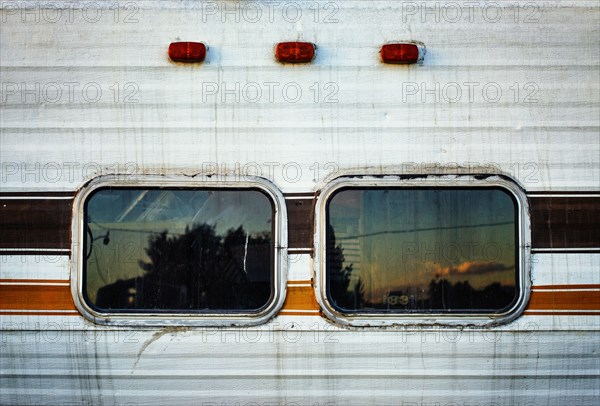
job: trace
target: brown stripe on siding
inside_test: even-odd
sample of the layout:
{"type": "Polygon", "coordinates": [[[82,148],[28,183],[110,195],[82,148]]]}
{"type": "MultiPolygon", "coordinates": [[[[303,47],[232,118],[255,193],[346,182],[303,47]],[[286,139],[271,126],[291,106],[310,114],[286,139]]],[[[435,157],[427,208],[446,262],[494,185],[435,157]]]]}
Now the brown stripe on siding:
{"type": "Polygon", "coordinates": [[[600,253],[600,248],[532,248],[531,251],[532,254],[545,254],[549,253],[558,254],[596,254],[600,253]]]}
{"type": "Polygon", "coordinates": [[[70,255],[70,248],[58,250],[40,248],[38,249],[3,249],[0,253],[2,255],[20,255],[38,256],[48,258],[53,258],[57,256],[61,256],[70,255]]]}
{"type": "Polygon", "coordinates": [[[30,198],[46,198],[50,197],[70,199],[74,198],[76,192],[57,192],[45,191],[43,192],[3,192],[0,194],[0,198],[7,197],[20,197],[25,199],[30,198]]]}
{"type": "Polygon", "coordinates": [[[72,199],[52,199],[36,198],[32,199],[22,198],[8,198],[4,193],[0,198],[0,248],[9,249],[70,249],[71,239],[71,221],[72,199]]]}
{"type": "Polygon", "coordinates": [[[313,249],[314,221],[315,199],[308,197],[300,197],[292,199],[287,198],[286,203],[288,219],[288,249],[313,249]]]}
{"type": "Polygon", "coordinates": [[[22,311],[31,310],[43,310],[47,311],[68,310],[76,310],[71,294],[70,286],[36,285],[0,285],[0,310],[18,310],[22,311]]]}
{"type": "MultiPolygon", "coordinates": [[[[589,192],[584,195],[560,196],[562,197],[538,195],[529,197],[529,202],[531,211],[532,249],[543,248],[564,249],[574,250],[578,248],[585,249],[596,248],[600,249],[600,195],[591,197],[589,192]]],[[[312,248],[314,232],[314,215],[315,199],[303,198],[303,194],[285,194],[288,212],[288,227],[289,249],[312,248]]]]}
{"type": "Polygon", "coordinates": [[[595,289],[600,290],[600,285],[596,284],[571,284],[567,285],[536,285],[532,287],[532,290],[567,290],[565,289],[572,290],[590,290],[595,289]]]}
{"type": "Polygon", "coordinates": [[[529,200],[531,215],[532,241],[532,248],[600,248],[600,196],[587,197],[583,196],[558,197],[552,196],[531,196],[529,200]]]}
{"type": "MultiPolygon", "coordinates": [[[[59,249],[70,250],[70,235],[72,199],[72,193],[45,192],[43,193],[4,193],[0,194],[0,248],[7,250],[15,250],[8,253],[24,253],[18,249],[59,249]]],[[[600,248],[600,196],[546,196],[538,194],[529,197],[531,211],[532,239],[532,249],[552,249],[558,252],[562,249],[580,249],[600,248]]],[[[286,203],[288,214],[288,246],[290,250],[313,249],[315,198],[308,194],[286,194],[286,203]]]]}
{"type": "Polygon", "coordinates": [[[565,310],[574,311],[593,310],[600,311],[600,291],[596,290],[552,291],[535,291],[535,287],[532,292],[528,306],[526,310],[529,311],[538,310],[536,311],[545,310],[549,311],[556,310],[565,310]]]}

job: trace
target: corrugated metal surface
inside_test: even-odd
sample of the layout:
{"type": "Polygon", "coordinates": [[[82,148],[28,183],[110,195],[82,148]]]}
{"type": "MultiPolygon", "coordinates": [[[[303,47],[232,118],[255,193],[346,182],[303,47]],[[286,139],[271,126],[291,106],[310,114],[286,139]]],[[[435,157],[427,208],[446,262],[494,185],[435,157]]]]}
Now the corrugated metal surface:
{"type": "Polygon", "coordinates": [[[51,403],[68,398],[97,405],[100,399],[106,404],[130,402],[137,404],[200,404],[204,401],[230,404],[255,402],[262,404],[269,402],[308,404],[332,402],[336,404],[420,404],[451,403],[466,404],[595,405],[598,398],[598,367],[596,333],[580,333],[581,343],[574,344],[569,333],[546,333],[526,332],[518,334],[439,332],[422,333],[414,332],[377,333],[341,332],[326,334],[307,331],[272,332],[265,329],[259,334],[251,330],[236,334],[221,331],[165,333],[161,335],[143,332],[121,333],[117,344],[113,339],[113,333],[100,334],[96,343],[93,336],[73,335],[71,341],[63,337],[56,343],[34,344],[34,336],[27,337],[27,343],[12,342],[4,349],[2,403],[51,403]]]}
{"type": "MultiPolygon", "coordinates": [[[[187,173],[227,171],[264,175],[286,193],[312,193],[330,176],[346,171],[421,173],[465,167],[465,171],[505,173],[517,180],[528,191],[599,191],[600,175],[600,8],[597,1],[432,2],[327,1],[285,2],[140,2],[49,3],[1,2],[0,46],[0,144],[2,192],[73,191],[98,173],[187,173]],[[391,40],[424,41],[428,52],[423,66],[384,66],[378,60],[379,46],[391,40]],[[317,43],[317,58],[311,65],[281,66],[272,59],[275,42],[298,39],[317,43]],[[170,64],[166,52],[170,41],[201,40],[210,46],[206,63],[195,66],[170,64]]],[[[290,404],[408,404],[597,405],[600,399],[600,316],[527,315],[502,328],[487,330],[418,329],[390,331],[336,329],[320,316],[280,316],[260,329],[115,331],[93,325],[79,316],[0,315],[0,404],[211,404],[290,404]]],[[[599,253],[545,254],[532,256],[532,285],[599,285],[599,253]]],[[[67,256],[0,256],[0,279],[68,280],[67,256]]],[[[311,278],[312,264],[309,255],[291,256],[289,280],[305,281],[311,278]]]]}
{"type": "Polygon", "coordinates": [[[506,7],[463,4],[460,21],[455,23],[445,2],[430,2],[433,11],[422,7],[420,2],[316,2],[304,5],[301,21],[295,23],[294,6],[263,4],[264,13],[256,24],[243,12],[245,3],[215,2],[219,9],[214,16],[198,2],[139,2],[132,22],[125,23],[126,9],[116,18],[106,2],[97,23],[90,23],[92,11],[74,10],[73,24],[63,20],[55,23],[3,9],[1,72],[5,84],[2,117],[2,148],[6,161],[18,165],[5,167],[5,191],[27,188],[72,190],[96,172],[199,172],[207,164],[216,162],[230,170],[257,171],[254,163],[286,192],[305,191],[336,168],[382,167],[416,172],[429,165],[489,165],[518,179],[527,190],[596,190],[600,173],[598,137],[600,109],[598,70],[599,10],[595,1],[519,2],[518,13],[511,2],[506,7]],[[380,45],[393,40],[422,40],[429,50],[423,66],[400,67],[382,65],[377,58],[380,45]],[[313,41],[319,46],[315,63],[302,66],[281,66],[273,60],[273,45],[292,38],[313,41]],[[167,44],[180,39],[205,41],[210,48],[206,63],[195,66],[176,66],[167,60],[167,44]],[[223,10],[240,6],[240,18],[223,10]]]}

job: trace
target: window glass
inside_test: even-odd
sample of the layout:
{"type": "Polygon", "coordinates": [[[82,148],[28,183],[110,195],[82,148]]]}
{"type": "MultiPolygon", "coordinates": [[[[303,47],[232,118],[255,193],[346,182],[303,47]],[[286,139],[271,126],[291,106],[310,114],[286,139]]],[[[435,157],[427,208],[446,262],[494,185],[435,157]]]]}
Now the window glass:
{"type": "Polygon", "coordinates": [[[117,188],[102,188],[91,194],[85,202],[85,250],[83,288],[84,299],[95,309],[106,312],[146,312],[150,313],[171,312],[197,313],[210,312],[257,312],[270,303],[274,294],[274,253],[273,230],[274,212],[272,202],[266,194],[256,189],[237,189],[117,188]]]}
{"type": "Polygon", "coordinates": [[[500,188],[343,188],[335,192],[327,202],[326,259],[326,282],[328,301],[340,311],[350,313],[492,313],[506,311],[518,300],[519,292],[517,261],[517,205],[512,195],[500,188]]]}

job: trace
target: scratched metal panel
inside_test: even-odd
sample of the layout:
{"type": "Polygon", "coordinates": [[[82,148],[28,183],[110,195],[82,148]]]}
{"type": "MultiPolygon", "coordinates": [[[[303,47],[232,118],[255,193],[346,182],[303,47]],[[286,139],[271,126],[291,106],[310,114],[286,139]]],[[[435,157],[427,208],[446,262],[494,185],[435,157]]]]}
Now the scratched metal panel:
{"type": "Polygon", "coordinates": [[[70,336],[48,332],[37,343],[34,334],[21,332],[5,345],[1,362],[3,377],[0,399],[3,404],[44,403],[72,400],[96,405],[100,399],[107,404],[131,402],[135,404],[184,404],[208,402],[237,404],[277,402],[281,404],[323,404],[329,402],[336,404],[434,404],[438,402],[458,404],[537,405],[595,405],[600,395],[598,385],[600,358],[589,355],[599,352],[598,335],[582,331],[576,343],[567,332],[525,331],[521,333],[443,332],[381,332],[375,333],[294,331],[278,332],[250,329],[238,334],[222,331],[186,331],[101,333],[95,337],[71,332],[70,336]]]}
{"type": "Polygon", "coordinates": [[[274,180],[285,193],[311,191],[324,177],[345,169],[377,168],[382,171],[427,172],[436,164],[449,171],[459,165],[473,171],[503,172],[516,178],[527,190],[597,190],[600,173],[600,148],[597,141],[600,115],[599,51],[600,19],[597,1],[515,2],[502,7],[490,2],[422,2],[318,1],[302,6],[298,22],[296,3],[263,3],[259,21],[245,3],[166,2],[123,3],[118,16],[110,4],[66,11],[57,23],[51,12],[26,15],[5,6],[1,30],[2,118],[3,189],[19,191],[29,188],[72,191],[96,173],[195,173],[214,169],[252,173],[257,171],[274,180]],[[387,66],[378,61],[379,46],[391,40],[419,40],[429,49],[423,66],[387,66]],[[290,39],[313,41],[318,45],[317,59],[307,66],[281,66],[273,60],[273,44],[290,39]],[[169,42],[181,39],[205,41],[209,46],[208,60],[201,65],[183,66],[169,62],[166,53],[169,42]]]}

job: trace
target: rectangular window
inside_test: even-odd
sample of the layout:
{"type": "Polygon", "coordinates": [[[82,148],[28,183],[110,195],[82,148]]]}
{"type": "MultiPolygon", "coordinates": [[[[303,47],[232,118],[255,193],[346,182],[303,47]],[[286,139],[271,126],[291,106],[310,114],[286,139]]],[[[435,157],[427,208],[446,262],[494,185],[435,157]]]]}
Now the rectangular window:
{"type": "Polygon", "coordinates": [[[325,302],[336,315],[381,315],[385,316],[444,315],[497,315],[509,313],[522,301],[524,280],[520,252],[520,204],[515,194],[505,188],[496,186],[484,187],[434,187],[396,186],[389,182],[382,186],[376,184],[363,187],[358,183],[350,185],[342,184],[327,194],[324,206],[325,222],[324,288],[325,302]]]}
{"type": "Polygon", "coordinates": [[[84,274],[84,295],[89,304],[99,311],[125,312],[203,312],[226,311],[238,312],[259,311],[269,303],[273,294],[272,284],[273,268],[273,206],[268,197],[258,190],[203,190],[131,188],[109,188],[96,190],[86,201],[84,214],[86,231],[85,237],[86,255],[84,274]]]}
{"type": "Polygon", "coordinates": [[[285,223],[285,205],[283,197],[269,182],[260,179],[245,182],[220,180],[218,188],[208,181],[164,180],[156,177],[124,180],[99,178],[77,196],[75,208],[79,214],[74,222],[73,249],[74,253],[73,288],[75,303],[82,314],[94,321],[108,324],[141,325],[185,324],[222,326],[226,325],[257,324],[271,318],[284,303],[285,263],[287,234],[281,225],[285,223]]]}

